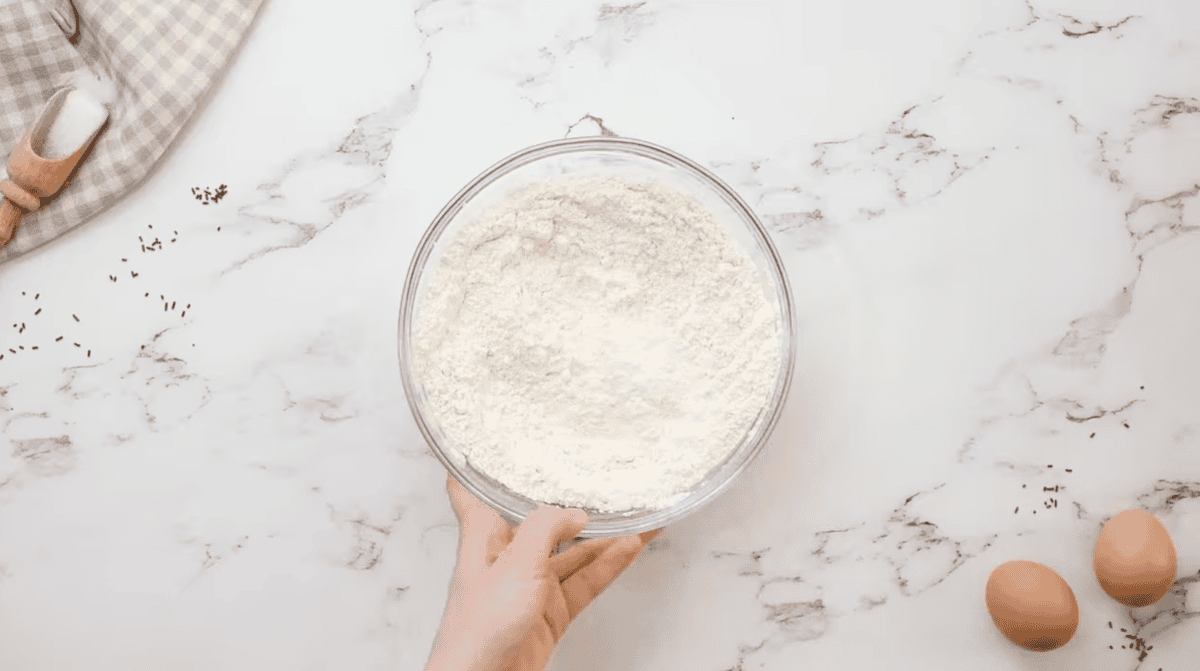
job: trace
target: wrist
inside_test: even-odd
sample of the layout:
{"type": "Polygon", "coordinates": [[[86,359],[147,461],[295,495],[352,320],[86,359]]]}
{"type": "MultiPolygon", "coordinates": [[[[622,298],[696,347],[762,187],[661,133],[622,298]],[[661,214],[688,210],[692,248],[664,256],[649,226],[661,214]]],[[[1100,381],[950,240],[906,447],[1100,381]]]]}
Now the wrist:
{"type": "Polygon", "coordinates": [[[451,651],[451,655],[445,651],[435,649],[426,666],[424,671],[491,671],[493,670],[481,667],[478,654],[465,654],[466,651],[460,651],[464,654],[452,654],[459,651],[451,651]]]}

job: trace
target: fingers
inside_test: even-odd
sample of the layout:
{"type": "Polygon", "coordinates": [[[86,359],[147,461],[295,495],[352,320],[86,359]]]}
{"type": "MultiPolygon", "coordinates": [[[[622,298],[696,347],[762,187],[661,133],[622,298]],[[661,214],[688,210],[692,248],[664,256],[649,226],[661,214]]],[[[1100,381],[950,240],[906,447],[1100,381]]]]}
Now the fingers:
{"type": "Polygon", "coordinates": [[[553,635],[554,643],[561,641],[571,620],[571,615],[560,590],[551,590],[546,603],[543,616],[553,635]]]}
{"type": "Polygon", "coordinates": [[[496,512],[476,498],[457,481],[452,476],[448,476],[447,490],[460,525],[459,542],[459,567],[471,573],[490,566],[507,546],[512,539],[512,529],[496,512]]]}
{"type": "MultiPolygon", "coordinates": [[[[607,549],[623,539],[618,537],[592,539],[584,541],[551,558],[551,569],[561,582],[582,568],[595,560],[607,549]]],[[[646,545],[661,533],[662,529],[657,529],[637,535],[646,545]]]]}
{"type": "Polygon", "coordinates": [[[461,523],[469,516],[477,513],[487,507],[448,472],[446,486],[453,510],[461,523]]]}
{"type": "Polygon", "coordinates": [[[622,537],[605,549],[594,561],[577,571],[562,583],[562,591],[572,620],[635,560],[645,547],[645,542],[642,538],[643,535],[622,537]]]}
{"type": "Polygon", "coordinates": [[[519,527],[509,548],[515,560],[523,563],[528,562],[536,566],[545,566],[548,562],[552,551],[558,543],[575,538],[588,522],[587,512],[576,509],[566,509],[548,506],[543,506],[531,513],[519,527]]]}
{"type": "Polygon", "coordinates": [[[598,538],[584,541],[555,556],[551,557],[550,562],[551,570],[560,582],[596,559],[609,547],[620,540],[619,538],[598,538]]]}

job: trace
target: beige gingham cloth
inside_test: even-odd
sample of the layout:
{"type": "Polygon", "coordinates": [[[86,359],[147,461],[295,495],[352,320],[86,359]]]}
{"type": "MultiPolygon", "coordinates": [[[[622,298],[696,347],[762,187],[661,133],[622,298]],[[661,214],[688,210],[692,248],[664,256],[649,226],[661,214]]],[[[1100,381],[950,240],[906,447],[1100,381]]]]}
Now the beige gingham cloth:
{"type": "Polygon", "coordinates": [[[42,209],[25,215],[9,245],[0,249],[0,264],[45,244],[107,209],[144,179],[190,117],[198,101],[222,72],[262,4],[262,0],[0,0],[0,180],[7,176],[7,166],[12,150],[32,125],[47,100],[82,68],[113,81],[117,93],[106,127],[68,185],[56,197],[44,200],[42,209]]]}

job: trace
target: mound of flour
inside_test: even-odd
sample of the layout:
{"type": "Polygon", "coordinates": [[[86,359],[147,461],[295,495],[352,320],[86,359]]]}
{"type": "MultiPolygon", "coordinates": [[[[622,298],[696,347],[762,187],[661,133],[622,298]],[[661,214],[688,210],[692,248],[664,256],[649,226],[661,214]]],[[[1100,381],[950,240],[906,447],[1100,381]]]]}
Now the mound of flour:
{"type": "Polygon", "coordinates": [[[781,316],[764,289],[768,280],[718,221],[692,197],[660,184],[602,176],[548,180],[521,187],[450,241],[415,312],[411,340],[414,376],[429,396],[429,415],[474,467],[535,501],[606,512],[663,508],[679,500],[734,449],[769,402],[782,361],[780,353],[781,316]]]}

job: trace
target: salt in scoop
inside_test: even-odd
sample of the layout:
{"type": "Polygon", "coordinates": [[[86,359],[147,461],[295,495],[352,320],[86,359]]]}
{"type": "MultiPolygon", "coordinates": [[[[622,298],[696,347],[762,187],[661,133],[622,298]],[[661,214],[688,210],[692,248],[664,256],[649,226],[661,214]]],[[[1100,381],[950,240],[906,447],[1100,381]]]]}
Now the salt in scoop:
{"type": "Polygon", "coordinates": [[[41,200],[58,192],[108,120],[109,110],[93,93],[83,88],[68,87],[56,92],[45,104],[30,130],[18,143],[11,156],[8,166],[9,177],[0,183],[0,247],[8,243],[15,232],[20,219],[25,213],[35,211],[41,207],[41,200]]]}

